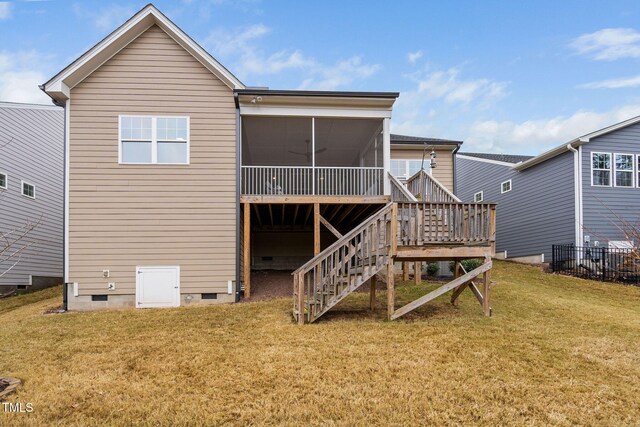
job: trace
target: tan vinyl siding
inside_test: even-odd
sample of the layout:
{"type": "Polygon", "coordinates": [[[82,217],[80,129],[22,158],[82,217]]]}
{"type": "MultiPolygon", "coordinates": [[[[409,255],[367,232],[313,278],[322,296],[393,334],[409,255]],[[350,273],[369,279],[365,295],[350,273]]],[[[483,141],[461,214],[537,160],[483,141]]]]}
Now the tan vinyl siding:
{"type": "MultiPolygon", "coordinates": [[[[453,160],[452,149],[448,150],[439,149],[441,150],[436,150],[437,158],[436,157],[437,166],[433,171],[433,176],[449,190],[453,190],[453,160]]],[[[421,147],[413,149],[395,148],[392,145],[391,150],[391,159],[406,159],[410,160],[419,159],[421,160],[423,155],[423,148],[421,147]]],[[[430,149],[426,156],[427,161],[429,159],[430,149]]]]}
{"type": "Polygon", "coordinates": [[[108,294],[133,294],[135,290],[135,269],[137,265],[181,265],[181,292],[227,292],[227,280],[236,280],[236,118],[232,91],[158,27],[154,25],[72,90],[70,113],[70,176],[69,247],[70,281],[78,282],[81,296],[106,292],[107,282],[116,282],[117,290],[108,294]],[[166,115],[190,117],[190,165],[118,165],[118,115],[166,115]],[[108,280],[101,276],[104,269],[110,270],[111,276],[108,280]]]}

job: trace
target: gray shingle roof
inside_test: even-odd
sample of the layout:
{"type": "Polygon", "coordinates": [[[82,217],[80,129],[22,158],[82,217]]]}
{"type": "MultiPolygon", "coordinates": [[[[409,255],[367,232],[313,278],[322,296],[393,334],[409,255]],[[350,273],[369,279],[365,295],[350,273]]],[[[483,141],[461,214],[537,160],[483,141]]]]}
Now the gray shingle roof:
{"type": "Polygon", "coordinates": [[[504,154],[484,153],[478,153],[460,152],[457,154],[473,157],[504,162],[515,164],[521,162],[523,162],[534,157],[535,156],[519,155],[504,154]]]}
{"type": "Polygon", "coordinates": [[[391,134],[390,137],[390,142],[393,144],[422,144],[427,143],[443,145],[457,145],[462,144],[462,141],[451,140],[435,138],[425,137],[409,136],[405,135],[391,134]]]}

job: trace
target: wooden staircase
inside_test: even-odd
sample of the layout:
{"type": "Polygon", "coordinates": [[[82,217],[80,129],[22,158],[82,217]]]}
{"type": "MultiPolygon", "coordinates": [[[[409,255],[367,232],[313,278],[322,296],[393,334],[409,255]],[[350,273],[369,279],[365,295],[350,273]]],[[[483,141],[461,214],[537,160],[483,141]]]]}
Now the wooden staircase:
{"type": "MultiPolygon", "coordinates": [[[[293,316],[299,324],[314,322],[359,287],[370,281],[371,285],[371,305],[375,300],[375,275],[386,269],[388,318],[393,320],[452,290],[452,304],[456,301],[461,292],[468,287],[474,293],[487,316],[491,313],[489,294],[491,259],[495,254],[495,237],[496,205],[491,203],[463,203],[436,180],[424,171],[420,171],[407,181],[407,186],[391,178],[393,200],[294,272],[294,289],[293,316]],[[427,262],[450,260],[455,262],[454,280],[396,310],[394,284],[394,262],[427,262]],[[461,267],[460,260],[483,257],[485,263],[468,273],[461,267]],[[485,291],[481,294],[473,279],[482,275],[485,291]]],[[[341,236],[335,229],[334,234],[341,236]]]]}
{"type": "Polygon", "coordinates": [[[313,322],[370,279],[393,262],[393,256],[395,237],[395,228],[390,225],[396,223],[394,216],[397,208],[394,203],[389,203],[293,273],[294,283],[294,305],[293,314],[298,323],[313,322]]]}

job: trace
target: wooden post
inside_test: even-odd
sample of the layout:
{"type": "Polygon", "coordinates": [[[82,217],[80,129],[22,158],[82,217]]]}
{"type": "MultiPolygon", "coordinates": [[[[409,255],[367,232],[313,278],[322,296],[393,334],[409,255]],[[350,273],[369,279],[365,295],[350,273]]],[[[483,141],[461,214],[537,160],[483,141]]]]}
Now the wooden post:
{"type": "Polygon", "coordinates": [[[243,255],[243,266],[244,288],[244,297],[249,300],[251,291],[250,284],[251,265],[250,250],[250,243],[251,227],[250,220],[251,212],[249,203],[244,203],[244,212],[243,235],[243,245],[244,250],[243,255]]]}
{"type": "Polygon", "coordinates": [[[390,259],[387,265],[387,304],[388,318],[390,321],[395,309],[395,299],[394,276],[394,272],[393,263],[390,259]]]}
{"type": "Polygon", "coordinates": [[[496,207],[497,206],[493,205],[489,208],[491,209],[490,214],[490,233],[489,238],[491,242],[492,254],[492,256],[495,256],[496,250],[496,218],[497,220],[496,213],[496,207]]]}
{"type": "Polygon", "coordinates": [[[405,281],[405,282],[409,280],[409,263],[405,261],[402,264],[403,277],[403,281],[405,281]]]}
{"type": "Polygon", "coordinates": [[[320,232],[320,203],[314,203],[314,256],[318,255],[321,251],[320,232]]]}
{"type": "Polygon", "coordinates": [[[305,321],[305,277],[304,273],[297,273],[299,274],[297,283],[298,285],[297,295],[298,299],[298,307],[299,311],[298,318],[298,324],[302,325],[305,321]]]}
{"type": "MultiPolygon", "coordinates": [[[[454,268],[453,275],[454,279],[460,277],[461,269],[461,265],[460,261],[456,260],[454,263],[454,268]]],[[[454,291],[451,297],[451,303],[455,305],[457,300],[458,295],[463,291],[461,289],[459,293],[454,290],[454,291]]]]}
{"type": "MultiPolygon", "coordinates": [[[[491,273],[490,269],[485,272],[483,277],[484,281],[483,309],[484,315],[487,316],[491,316],[490,295],[490,289],[491,273]]],[[[485,263],[491,262],[490,258],[486,258],[485,263]]]]}
{"type": "Polygon", "coordinates": [[[418,261],[414,263],[414,277],[415,285],[417,285],[421,284],[421,275],[422,273],[421,268],[422,262],[418,261]]]}
{"type": "Polygon", "coordinates": [[[376,293],[376,283],[377,281],[375,273],[371,278],[370,281],[370,311],[374,311],[375,307],[376,293]]]}

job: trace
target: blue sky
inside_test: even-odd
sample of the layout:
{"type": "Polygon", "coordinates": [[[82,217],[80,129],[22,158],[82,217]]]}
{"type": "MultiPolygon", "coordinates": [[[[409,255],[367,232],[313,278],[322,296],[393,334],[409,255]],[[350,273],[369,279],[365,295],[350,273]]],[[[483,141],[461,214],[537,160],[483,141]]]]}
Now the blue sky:
{"type": "MultiPolygon", "coordinates": [[[[465,140],[464,150],[535,154],[588,132],[640,114],[640,1],[606,1],[439,1],[276,1],[174,0],[153,3],[248,85],[285,89],[400,91],[391,127],[397,133],[465,140]]],[[[0,2],[0,101],[49,102],[37,87],[144,6],[147,2],[127,1],[81,2],[56,0],[0,2]]]]}

